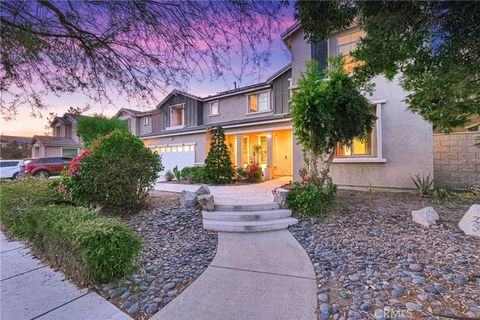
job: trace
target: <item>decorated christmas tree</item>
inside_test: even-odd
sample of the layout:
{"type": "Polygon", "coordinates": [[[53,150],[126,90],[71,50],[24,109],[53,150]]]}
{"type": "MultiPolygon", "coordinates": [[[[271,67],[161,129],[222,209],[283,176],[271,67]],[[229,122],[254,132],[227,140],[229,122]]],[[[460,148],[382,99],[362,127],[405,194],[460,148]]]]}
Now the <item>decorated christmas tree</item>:
{"type": "Polygon", "coordinates": [[[232,182],[235,174],[234,168],[233,168],[228,148],[225,142],[225,135],[223,130],[220,126],[211,131],[211,143],[209,152],[205,162],[205,178],[209,183],[218,184],[226,184],[232,182]]]}

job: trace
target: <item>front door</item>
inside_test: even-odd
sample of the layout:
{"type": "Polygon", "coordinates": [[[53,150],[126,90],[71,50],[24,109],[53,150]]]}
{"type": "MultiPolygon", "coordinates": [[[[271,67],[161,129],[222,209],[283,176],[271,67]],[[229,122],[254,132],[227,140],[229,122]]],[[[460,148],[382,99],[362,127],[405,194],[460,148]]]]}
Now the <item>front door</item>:
{"type": "Polygon", "coordinates": [[[292,176],[292,164],[293,166],[292,157],[292,130],[280,130],[274,132],[273,137],[273,150],[274,172],[274,176],[292,176]]]}

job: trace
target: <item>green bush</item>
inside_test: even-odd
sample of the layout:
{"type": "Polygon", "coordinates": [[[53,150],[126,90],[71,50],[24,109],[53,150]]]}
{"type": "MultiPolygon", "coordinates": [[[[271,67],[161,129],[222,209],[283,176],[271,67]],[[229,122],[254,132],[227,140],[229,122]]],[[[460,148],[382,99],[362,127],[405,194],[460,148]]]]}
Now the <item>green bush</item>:
{"type": "Polygon", "coordinates": [[[238,181],[243,181],[247,179],[248,175],[248,171],[242,167],[237,167],[235,170],[235,180],[238,181]]]}
{"type": "Polygon", "coordinates": [[[141,241],[128,229],[115,219],[100,216],[84,208],[56,204],[59,200],[55,185],[48,181],[26,180],[1,184],[0,200],[2,204],[0,220],[3,226],[14,235],[29,241],[39,255],[47,259],[50,263],[63,269],[65,273],[79,284],[84,285],[95,283],[105,283],[120,279],[134,271],[136,260],[141,248],[141,241]]]}
{"type": "Polygon", "coordinates": [[[79,205],[90,207],[100,206],[102,210],[111,213],[122,213],[135,211],[143,207],[148,193],[157,178],[157,174],[163,169],[160,156],[146,147],[142,141],[128,132],[118,129],[92,144],[93,148],[74,159],[62,174],[62,184],[67,198],[79,205]]]}
{"type": "Polygon", "coordinates": [[[259,165],[255,163],[251,163],[247,168],[246,170],[247,172],[247,181],[253,183],[258,183],[263,181],[263,173],[262,169],[259,165]]]}
{"type": "Polygon", "coordinates": [[[19,216],[20,216],[25,212],[39,206],[43,206],[51,204],[61,203],[62,199],[56,188],[58,183],[54,180],[41,180],[33,178],[26,178],[16,181],[0,181],[0,198],[1,202],[0,219],[2,225],[9,229],[14,228],[19,216]]]}
{"type": "Polygon", "coordinates": [[[171,170],[167,170],[165,174],[165,177],[166,181],[171,182],[174,178],[175,177],[171,170]]]}
{"type": "Polygon", "coordinates": [[[187,180],[188,183],[201,183],[205,181],[205,168],[202,166],[195,166],[191,167],[186,167],[181,170],[181,178],[187,180]]]}
{"type": "Polygon", "coordinates": [[[294,212],[306,215],[310,215],[325,214],[332,208],[337,187],[332,181],[330,177],[327,177],[323,185],[315,182],[303,183],[294,182],[292,187],[287,195],[287,204],[294,212]]]}

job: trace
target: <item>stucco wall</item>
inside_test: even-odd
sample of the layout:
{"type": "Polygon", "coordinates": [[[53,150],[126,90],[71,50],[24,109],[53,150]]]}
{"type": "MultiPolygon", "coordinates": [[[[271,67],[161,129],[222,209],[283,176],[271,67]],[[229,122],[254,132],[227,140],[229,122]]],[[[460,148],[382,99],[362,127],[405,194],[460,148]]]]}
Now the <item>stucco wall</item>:
{"type": "Polygon", "coordinates": [[[480,149],[474,145],[480,136],[480,132],[466,132],[464,133],[453,133],[448,135],[438,134],[433,134],[434,152],[434,175],[436,185],[442,186],[454,189],[467,189],[472,185],[480,185],[480,149]]]}
{"type": "MultiPolygon", "coordinates": [[[[211,101],[203,103],[203,114],[204,124],[213,124],[233,120],[247,119],[251,119],[257,117],[262,117],[272,115],[274,111],[255,114],[247,114],[247,94],[253,94],[254,92],[250,93],[244,93],[219,99],[218,98],[219,106],[219,115],[215,116],[210,116],[210,107],[209,105],[211,101]]],[[[270,93],[270,106],[272,109],[272,99],[271,90],[267,89],[270,93]]],[[[260,90],[257,92],[262,92],[266,90],[260,90]]]]}
{"type": "Polygon", "coordinates": [[[198,133],[194,134],[182,135],[174,136],[155,138],[142,139],[147,147],[148,146],[153,144],[158,145],[163,145],[183,143],[195,143],[195,163],[204,163],[206,156],[206,138],[205,133],[198,133]]]}

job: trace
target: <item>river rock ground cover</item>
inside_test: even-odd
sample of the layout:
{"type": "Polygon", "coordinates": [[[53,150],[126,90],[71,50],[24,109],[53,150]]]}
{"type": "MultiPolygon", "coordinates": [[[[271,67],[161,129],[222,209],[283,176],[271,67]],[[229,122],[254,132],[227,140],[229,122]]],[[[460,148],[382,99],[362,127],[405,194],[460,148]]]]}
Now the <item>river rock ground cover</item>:
{"type": "Polygon", "coordinates": [[[415,319],[480,319],[480,239],[463,234],[457,227],[458,222],[475,200],[452,197],[448,203],[441,205],[431,198],[425,198],[409,193],[368,192],[341,190],[337,193],[336,206],[329,217],[301,217],[299,223],[289,229],[306,251],[314,264],[318,285],[319,319],[345,319],[366,318],[373,319],[392,318],[415,319]],[[411,221],[411,211],[432,205],[441,218],[438,226],[426,229],[411,221]]]}
{"type": "Polygon", "coordinates": [[[96,288],[105,298],[116,305],[135,319],[147,319],[175,298],[205,270],[213,258],[216,251],[217,237],[216,233],[205,231],[202,226],[201,211],[195,208],[185,209],[181,208],[178,194],[165,192],[152,191],[150,198],[150,207],[139,214],[124,218],[124,222],[143,240],[143,248],[140,259],[138,272],[121,281],[101,286],[96,288]]]}

